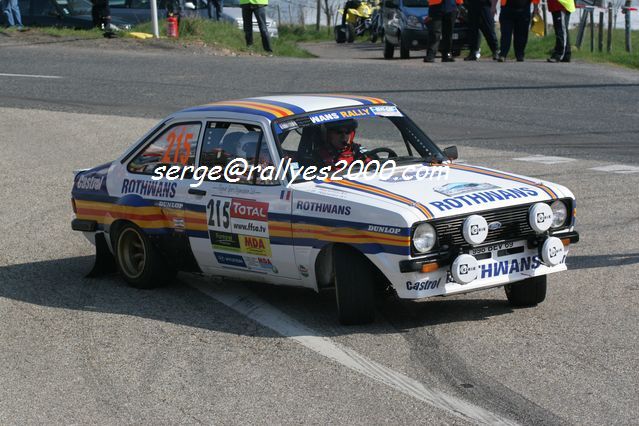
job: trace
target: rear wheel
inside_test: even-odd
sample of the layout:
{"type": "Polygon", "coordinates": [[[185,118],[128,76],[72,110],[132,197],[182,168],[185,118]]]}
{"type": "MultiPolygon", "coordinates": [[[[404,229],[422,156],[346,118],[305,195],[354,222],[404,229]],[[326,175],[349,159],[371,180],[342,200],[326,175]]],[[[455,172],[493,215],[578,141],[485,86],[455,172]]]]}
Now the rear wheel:
{"type": "Polygon", "coordinates": [[[333,248],[333,260],[335,276],[335,287],[339,320],[342,325],[350,325],[367,324],[373,322],[375,314],[375,276],[372,266],[364,256],[351,247],[338,245],[333,248]]]}
{"type": "Polygon", "coordinates": [[[141,229],[133,224],[126,224],[117,233],[115,246],[116,250],[116,259],[119,270],[128,284],[136,288],[148,289],[160,286],[166,283],[175,277],[176,271],[169,266],[141,229]]]}
{"type": "Polygon", "coordinates": [[[544,275],[526,279],[520,282],[509,284],[504,287],[506,295],[510,304],[513,306],[519,307],[534,306],[544,301],[546,296],[547,282],[547,277],[544,275]]]}
{"type": "Polygon", "coordinates": [[[400,34],[399,40],[400,44],[399,43],[400,54],[400,58],[403,59],[409,59],[410,57],[410,47],[408,41],[400,34]]]}
{"type": "Polygon", "coordinates": [[[384,39],[384,59],[392,59],[394,56],[395,46],[391,43],[385,38],[384,39]]]}

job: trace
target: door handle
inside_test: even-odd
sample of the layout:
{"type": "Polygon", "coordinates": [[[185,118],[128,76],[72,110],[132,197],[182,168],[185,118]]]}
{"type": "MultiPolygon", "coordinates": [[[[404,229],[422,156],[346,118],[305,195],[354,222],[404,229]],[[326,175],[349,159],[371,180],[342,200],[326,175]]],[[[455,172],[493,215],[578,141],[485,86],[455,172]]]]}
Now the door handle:
{"type": "Polygon", "coordinates": [[[206,191],[204,190],[199,189],[195,188],[189,188],[188,191],[189,194],[197,195],[202,196],[206,195],[206,191]]]}

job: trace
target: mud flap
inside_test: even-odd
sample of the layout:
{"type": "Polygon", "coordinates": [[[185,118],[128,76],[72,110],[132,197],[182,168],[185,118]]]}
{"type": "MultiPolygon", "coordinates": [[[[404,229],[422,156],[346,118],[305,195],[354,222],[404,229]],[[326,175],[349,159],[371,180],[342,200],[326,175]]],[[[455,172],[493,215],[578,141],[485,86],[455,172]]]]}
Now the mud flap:
{"type": "Polygon", "coordinates": [[[94,265],[92,269],[86,276],[88,278],[93,278],[117,272],[116,262],[108,246],[103,233],[100,233],[95,235],[96,256],[94,265]]]}

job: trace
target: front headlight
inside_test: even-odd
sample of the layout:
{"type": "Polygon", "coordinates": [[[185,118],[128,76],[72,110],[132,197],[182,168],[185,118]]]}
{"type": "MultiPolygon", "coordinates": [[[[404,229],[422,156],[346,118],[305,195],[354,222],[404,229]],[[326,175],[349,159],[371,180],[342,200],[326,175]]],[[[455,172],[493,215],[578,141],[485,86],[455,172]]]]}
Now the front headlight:
{"type": "Polygon", "coordinates": [[[414,248],[420,253],[425,253],[431,250],[434,246],[436,242],[436,234],[435,230],[432,225],[427,223],[423,223],[416,227],[413,236],[413,240],[412,240],[414,248]]]}
{"type": "Polygon", "coordinates": [[[417,16],[415,16],[411,15],[407,17],[407,26],[411,28],[421,29],[422,28],[422,24],[417,16]]]}
{"type": "Polygon", "coordinates": [[[551,204],[551,208],[553,213],[553,220],[551,226],[552,228],[556,228],[560,227],[565,223],[567,216],[567,209],[565,203],[561,201],[556,201],[551,204]]]}

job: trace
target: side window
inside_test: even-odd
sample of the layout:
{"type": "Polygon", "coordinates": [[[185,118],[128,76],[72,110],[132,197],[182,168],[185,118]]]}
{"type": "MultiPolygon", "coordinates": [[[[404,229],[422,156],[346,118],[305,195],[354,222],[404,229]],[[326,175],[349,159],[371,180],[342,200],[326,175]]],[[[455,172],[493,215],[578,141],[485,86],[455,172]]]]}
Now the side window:
{"type": "Polygon", "coordinates": [[[129,172],[136,173],[153,174],[155,168],[161,165],[173,166],[174,165],[181,166],[194,165],[198,138],[201,126],[201,123],[180,123],[172,126],[164,131],[129,163],[128,168],[129,172]]]}
{"type": "MultiPolygon", "coordinates": [[[[271,182],[260,177],[260,173],[255,170],[251,174],[250,166],[259,166],[263,168],[267,166],[273,166],[272,158],[269,152],[267,143],[264,139],[264,134],[259,126],[247,124],[222,122],[208,123],[205,130],[200,158],[200,166],[212,167],[219,166],[224,167],[234,160],[239,159],[244,159],[249,168],[245,172],[232,177],[240,179],[235,183],[246,184],[270,184],[271,182]]],[[[223,181],[223,176],[219,181],[223,181]]]]}

